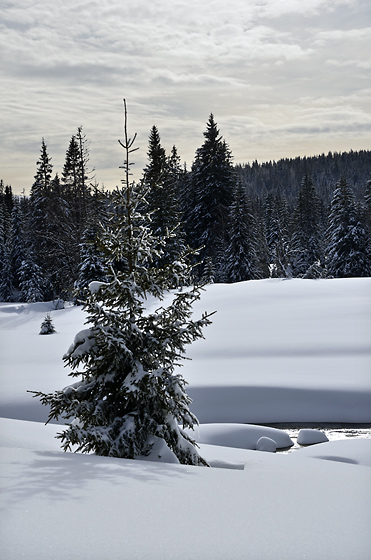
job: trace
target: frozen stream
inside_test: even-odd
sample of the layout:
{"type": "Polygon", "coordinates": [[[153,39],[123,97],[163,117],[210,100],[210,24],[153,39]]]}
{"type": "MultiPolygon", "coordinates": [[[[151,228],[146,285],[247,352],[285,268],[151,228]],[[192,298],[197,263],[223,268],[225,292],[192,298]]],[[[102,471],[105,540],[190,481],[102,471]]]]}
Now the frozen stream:
{"type": "Polygon", "coordinates": [[[350,438],[356,439],[361,438],[371,439],[371,425],[367,424],[323,424],[308,423],[304,424],[270,424],[270,427],[278,428],[286,432],[294,442],[294,446],[286,450],[279,450],[277,451],[287,453],[299,448],[304,447],[297,443],[297,437],[300,430],[306,428],[316,429],[325,433],[329,441],[333,441],[350,438]]]}

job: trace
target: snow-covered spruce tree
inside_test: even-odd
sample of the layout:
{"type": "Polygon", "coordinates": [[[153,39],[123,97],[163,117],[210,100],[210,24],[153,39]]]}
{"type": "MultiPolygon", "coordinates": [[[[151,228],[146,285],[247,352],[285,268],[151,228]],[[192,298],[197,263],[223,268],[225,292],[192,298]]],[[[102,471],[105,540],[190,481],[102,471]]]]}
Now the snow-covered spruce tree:
{"type": "Polygon", "coordinates": [[[33,252],[29,251],[22,262],[19,272],[20,282],[20,288],[21,292],[20,297],[20,301],[32,303],[44,301],[44,277],[42,269],[37,265],[33,252]]]}
{"type": "Polygon", "coordinates": [[[336,186],[331,203],[329,218],[329,225],[326,234],[327,238],[326,259],[328,274],[336,278],[347,277],[363,277],[371,275],[371,265],[367,247],[368,243],[367,235],[365,225],[361,222],[354,194],[346,179],[343,177],[336,186]]]}
{"type": "Polygon", "coordinates": [[[45,317],[41,325],[40,331],[40,335],[52,334],[56,332],[54,327],[50,313],[51,312],[48,312],[45,317]]]}
{"type": "Polygon", "coordinates": [[[221,136],[212,113],[207,123],[207,129],[204,133],[205,140],[203,144],[197,151],[192,167],[187,195],[193,205],[188,205],[184,218],[185,228],[189,245],[194,248],[201,248],[199,273],[202,278],[205,259],[211,257],[215,270],[215,281],[220,281],[223,272],[225,251],[227,240],[227,229],[229,209],[232,201],[233,191],[236,178],[232,162],[232,155],[228,146],[221,136]]]}
{"type": "Polygon", "coordinates": [[[291,241],[291,250],[292,268],[293,276],[300,277],[305,277],[310,269],[319,268],[322,255],[320,237],[320,203],[312,179],[306,174],[303,178],[299,192],[294,213],[294,230],[291,241]]]}
{"type": "Polygon", "coordinates": [[[148,205],[148,210],[151,214],[150,228],[155,236],[165,240],[165,244],[160,258],[156,266],[160,268],[177,259],[179,254],[185,251],[185,241],[180,226],[181,214],[177,189],[180,171],[178,167],[178,159],[177,152],[174,145],[170,158],[166,156],[165,150],[162,146],[160,136],[157,127],[153,126],[150,133],[148,155],[149,162],[144,171],[144,182],[148,191],[146,198],[148,205]]]}
{"type": "Polygon", "coordinates": [[[291,265],[288,220],[288,212],[286,200],[282,198],[280,194],[276,195],[269,193],[266,200],[266,222],[267,240],[269,255],[271,276],[275,278],[284,278],[291,277],[292,273],[291,265]]]}
{"type": "Polygon", "coordinates": [[[12,278],[11,255],[11,216],[13,204],[13,195],[9,186],[4,187],[2,179],[0,182],[0,301],[13,301],[13,285],[12,278]]]}
{"type": "Polygon", "coordinates": [[[260,278],[259,272],[257,266],[257,254],[255,226],[255,220],[252,212],[251,205],[248,200],[245,189],[239,181],[234,189],[234,195],[229,214],[229,241],[226,252],[225,265],[225,277],[226,281],[231,283],[260,278]]]}
{"type": "Polygon", "coordinates": [[[86,289],[92,281],[106,281],[106,273],[103,261],[103,254],[99,252],[96,242],[97,227],[91,225],[85,230],[80,247],[81,262],[80,264],[78,278],[75,284],[75,297],[77,298],[77,302],[80,303],[85,297],[84,293],[86,289]]]}
{"type": "Polygon", "coordinates": [[[153,265],[161,251],[161,243],[152,233],[148,224],[148,217],[143,214],[144,195],[143,186],[129,181],[129,158],[135,138],[128,139],[125,101],[125,140],[121,144],[125,150],[126,158],[124,166],[125,175],[122,188],[118,188],[111,194],[113,207],[118,210],[112,214],[112,223],[103,228],[100,237],[100,247],[110,264],[107,283],[93,282],[83,308],[87,313],[87,328],[76,335],[74,342],[64,357],[65,364],[73,369],[70,375],[81,379],[61,391],[50,394],[32,392],[46,405],[50,405],[49,421],[61,417],[74,418],[66,430],[57,435],[65,451],[77,445],[77,451],[93,452],[99,455],[126,458],[157,454],[159,449],[172,453],[173,459],[185,464],[207,464],[198,454],[194,442],[179,426],[192,428],[198,421],[189,409],[190,400],[185,391],[186,381],[174,370],[184,356],[185,346],[202,336],[202,328],[211,322],[207,314],[195,321],[191,319],[193,303],[200,298],[200,290],[196,287],[173,292],[172,302],[161,307],[161,301],[177,277],[180,284],[188,272],[185,259],[171,263],[163,270],[153,265]]]}

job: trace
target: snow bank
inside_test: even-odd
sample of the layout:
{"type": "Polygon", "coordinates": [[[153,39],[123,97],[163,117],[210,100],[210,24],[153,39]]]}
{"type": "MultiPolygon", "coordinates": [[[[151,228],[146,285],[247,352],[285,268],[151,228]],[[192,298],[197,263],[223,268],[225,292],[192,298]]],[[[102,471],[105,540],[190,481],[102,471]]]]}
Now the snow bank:
{"type": "MultiPolygon", "coordinates": [[[[333,441],[311,446],[311,447],[299,450],[293,454],[297,457],[309,457],[331,461],[347,463],[371,467],[371,439],[345,439],[343,440],[333,441]]],[[[371,500],[370,502],[370,515],[371,513],[371,500]]]]}
{"type": "Polygon", "coordinates": [[[188,560],[197,556],[203,560],[301,560],[366,560],[371,546],[369,526],[370,500],[365,489],[369,487],[371,468],[329,461],[318,461],[300,456],[301,452],[294,453],[299,459],[293,460],[291,456],[234,449],[250,456],[243,470],[215,469],[124,460],[68,453],[3,448],[0,452],[2,505],[7,509],[0,527],[0,546],[3,559],[51,560],[81,559],[98,560],[188,560]]]}
{"type": "Polygon", "coordinates": [[[293,446],[293,442],[289,436],[283,431],[278,429],[263,426],[226,423],[217,423],[215,424],[201,424],[193,430],[186,430],[189,435],[196,440],[197,443],[203,443],[228,447],[234,447],[246,449],[256,449],[258,440],[263,437],[269,438],[275,442],[276,448],[288,448],[293,446]]]}
{"type": "MultiPolygon", "coordinates": [[[[52,311],[53,321],[58,332],[54,337],[38,337],[39,325],[46,312],[54,308],[48,304],[0,304],[0,353],[2,361],[0,376],[0,415],[8,417],[0,421],[0,461],[2,506],[4,513],[0,527],[0,556],[6,560],[50,560],[86,559],[95,560],[188,560],[197,556],[203,560],[366,560],[371,548],[369,524],[371,513],[371,440],[350,440],[322,443],[284,455],[231,447],[233,442],[246,447],[246,437],[256,439],[258,427],[223,427],[205,428],[218,445],[200,443],[200,454],[216,469],[146,461],[132,461],[61,452],[54,436],[61,426],[38,424],[29,420],[45,420],[49,412],[27,393],[27,389],[51,392],[72,383],[61,359],[78,331],[86,329],[84,312],[78,307],[52,311]]],[[[194,313],[217,310],[212,325],[205,330],[206,341],[197,341],[188,352],[193,361],[184,363],[183,374],[188,381],[194,409],[202,422],[251,422],[322,421],[366,422],[371,420],[371,380],[369,375],[371,359],[371,278],[315,281],[262,281],[208,286],[194,313]]],[[[265,430],[258,435],[276,441],[277,433],[265,430]]]]}
{"type": "Polygon", "coordinates": [[[315,429],[301,429],[298,434],[297,439],[297,443],[301,445],[311,445],[329,441],[325,433],[319,430],[315,429]]]}
{"type": "MultiPolygon", "coordinates": [[[[190,361],[184,361],[181,373],[189,383],[188,392],[193,400],[191,408],[201,423],[243,423],[260,424],[284,422],[371,422],[371,278],[324,280],[263,280],[224,285],[216,284],[208,286],[195,306],[195,316],[199,317],[205,310],[217,311],[210,326],[205,329],[205,340],[196,341],[189,349],[190,361]]],[[[81,306],[52,311],[53,324],[58,332],[54,337],[38,337],[40,324],[46,312],[53,308],[52,302],[32,305],[0,303],[0,350],[2,361],[0,376],[0,416],[45,422],[49,413],[27,390],[50,392],[62,388],[71,383],[67,369],[63,367],[62,357],[70,346],[77,332],[87,328],[81,306]]]]}
{"type": "Polygon", "coordinates": [[[197,315],[206,310],[217,310],[212,323],[205,331],[206,341],[196,341],[188,351],[192,361],[185,363],[181,371],[189,383],[189,393],[193,400],[192,409],[201,422],[275,423],[282,422],[371,422],[371,278],[352,279],[302,280],[298,279],[250,281],[232,285],[215,284],[208,287],[195,307],[197,315]]]}

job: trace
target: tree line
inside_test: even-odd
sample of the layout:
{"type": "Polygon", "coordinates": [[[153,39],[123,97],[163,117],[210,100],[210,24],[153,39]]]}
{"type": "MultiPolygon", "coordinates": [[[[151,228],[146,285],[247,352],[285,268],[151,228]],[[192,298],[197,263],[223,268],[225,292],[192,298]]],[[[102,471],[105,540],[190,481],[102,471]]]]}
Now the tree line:
{"type": "MultiPolygon", "coordinates": [[[[183,166],[175,145],[168,154],[161,143],[160,133],[155,125],[150,130],[148,145],[148,161],[139,182],[144,194],[137,208],[147,217],[149,230],[159,241],[162,250],[152,253],[153,265],[162,271],[187,251],[192,267],[187,279],[179,272],[185,283],[232,282],[273,277],[291,277],[312,278],[371,276],[371,151],[336,153],[309,158],[288,159],[261,164],[234,165],[231,151],[211,114],[206,124],[203,143],[197,150],[190,170],[183,166]]],[[[33,302],[59,298],[80,300],[85,289],[92,280],[105,281],[107,258],[97,235],[99,228],[110,228],[125,210],[112,193],[94,183],[90,166],[88,142],[80,126],[70,140],[61,174],[54,173],[51,157],[43,138],[30,195],[15,196],[9,186],[0,181],[0,300],[33,302]]],[[[129,266],[125,259],[116,259],[114,266],[119,270],[129,266]]]]}

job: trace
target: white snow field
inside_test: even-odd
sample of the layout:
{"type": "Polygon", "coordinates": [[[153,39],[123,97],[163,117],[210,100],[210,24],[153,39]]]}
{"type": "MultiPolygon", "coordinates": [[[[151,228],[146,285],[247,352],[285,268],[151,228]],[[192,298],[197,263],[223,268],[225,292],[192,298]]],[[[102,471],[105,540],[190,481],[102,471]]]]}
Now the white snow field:
{"type": "Polygon", "coordinates": [[[54,436],[63,426],[55,424],[44,425],[48,412],[26,390],[54,391],[72,383],[61,359],[79,330],[84,329],[84,313],[77,306],[55,311],[52,304],[0,303],[0,470],[1,480],[0,559],[10,560],[194,560],[368,560],[371,556],[371,439],[347,439],[317,444],[285,454],[254,450],[290,447],[290,439],[285,432],[265,426],[250,426],[245,424],[302,423],[371,423],[371,278],[327,280],[267,280],[208,286],[195,309],[196,316],[205,311],[217,311],[203,339],[192,345],[181,372],[188,381],[193,409],[202,424],[195,430],[201,453],[213,468],[185,466],[163,462],[116,459],[62,452],[54,436]],[[40,326],[49,309],[57,333],[40,337],[40,326]]]}

